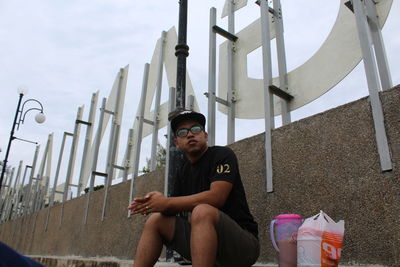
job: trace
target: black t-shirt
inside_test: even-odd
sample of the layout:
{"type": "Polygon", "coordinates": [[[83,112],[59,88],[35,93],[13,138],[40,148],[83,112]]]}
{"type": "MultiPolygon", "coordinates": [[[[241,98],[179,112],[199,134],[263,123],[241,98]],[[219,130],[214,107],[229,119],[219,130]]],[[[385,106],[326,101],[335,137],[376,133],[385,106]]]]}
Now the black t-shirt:
{"type": "Polygon", "coordinates": [[[233,184],[232,189],[224,205],[220,209],[238,223],[242,227],[258,238],[258,226],[250,212],[240,174],[236,156],[230,148],[226,147],[215,146],[209,147],[203,156],[193,164],[190,161],[186,160],[182,168],[178,173],[178,177],[175,180],[173,196],[186,196],[209,190],[212,182],[217,181],[225,181],[233,184]]]}

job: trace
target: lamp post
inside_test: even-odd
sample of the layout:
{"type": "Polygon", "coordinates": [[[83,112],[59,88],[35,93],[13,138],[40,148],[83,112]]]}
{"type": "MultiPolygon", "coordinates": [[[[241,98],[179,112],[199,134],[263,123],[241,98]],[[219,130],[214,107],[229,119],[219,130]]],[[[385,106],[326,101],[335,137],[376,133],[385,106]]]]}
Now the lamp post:
{"type": "MultiPolygon", "coordinates": [[[[175,109],[170,113],[168,117],[171,118],[181,110],[185,109],[186,85],[186,59],[189,54],[189,48],[186,42],[187,40],[187,0],[179,0],[179,12],[178,43],[175,48],[175,54],[177,58],[176,92],[175,109]]],[[[179,164],[182,157],[182,153],[176,149],[173,140],[173,134],[171,130],[169,153],[168,180],[168,195],[172,194],[172,187],[174,183],[173,179],[174,179],[180,167],[179,164]]]]}
{"type": "MultiPolygon", "coordinates": [[[[179,3],[178,42],[175,48],[175,54],[177,58],[176,90],[175,107],[173,111],[167,116],[171,118],[181,110],[185,109],[186,87],[186,59],[189,54],[189,47],[187,44],[187,0],[180,0],[179,3]]],[[[170,145],[168,149],[169,157],[168,168],[167,195],[171,196],[173,190],[174,180],[181,166],[181,161],[184,155],[175,146],[173,140],[174,133],[170,130],[169,143],[170,145]]],[[[166,255],[167,261],[173,258],[173,250],[167,249],[166,255]]]]}
{"type": "Polygon", "coordinates": [[[186,85],[186,59],[189,54],[189,47],[187,44],[187,7],[188,5],[187,0],[179,0],[179,12],[178,43],[175,48],[175,54],[177,58],[177,67],[176,90],[176,110],[185,109],[186,85]]]}
{"type": "Polygon", "coordinates": [[[38,100],[34,99],[29,99],[25,101],[22,103],[22,101],[24,95],[23,91],[19,93],[19,98],[15,115],[12,127],[8,144],[5,156],[5,158],[3,161],[3,166],[1,174],[0,183],[0,194],[1,192],[1,188],[3,183],[3,179],[6,171],[6,167],[11,146],[12,141],[17,138],[14,135],[15,128],[17,125],[17,131],[19,128],[20,124],[23,124],[25,119],[26,113],[33,110],[37,110],[40,111],[35,117],[36,122],[39,123],[43,123],[45,120],[45,116],[43,113],[43,106],[38,100]],[[39,104],[41,108],[31,108],[27,110],[24,113],[24,108],[26,103],[28,103],[29,102],[35,102],[39,104]],[[21,108],[21,102],[22,106],[21,108]]]}

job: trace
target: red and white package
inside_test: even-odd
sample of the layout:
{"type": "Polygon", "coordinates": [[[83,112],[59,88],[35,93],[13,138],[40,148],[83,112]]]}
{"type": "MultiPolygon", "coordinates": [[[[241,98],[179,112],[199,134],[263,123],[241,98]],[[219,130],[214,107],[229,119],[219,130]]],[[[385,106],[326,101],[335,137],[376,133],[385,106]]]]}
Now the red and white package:
{"type": "Polygon", "coordinates": [[[342,220],[336,223],[327,214],[322,211],[319,213],[305,220],[298,230],[297,243],[297,262],[298,266],[306,267],[313,266],[327,267],[338,266],[341,256],[344,231],[344,221],[342,220]]]}

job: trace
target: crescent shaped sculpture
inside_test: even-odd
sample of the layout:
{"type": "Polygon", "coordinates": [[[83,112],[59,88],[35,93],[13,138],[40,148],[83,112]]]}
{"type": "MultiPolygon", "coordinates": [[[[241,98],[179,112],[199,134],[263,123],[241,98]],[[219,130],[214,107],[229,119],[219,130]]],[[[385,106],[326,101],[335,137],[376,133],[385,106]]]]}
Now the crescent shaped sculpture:
{"type": "MultiPolygon", "coordinates": [[[[344,5],[345,0],[340,0],[340,8],[334,25],[325,41],[312,57],[308,59],[305,63],[288,73],[288,93],[294,97],[289,106],[291,111],[303,106],[318,98],[336,85],[352,71],[362,59],[361,51],[354,14],[344,5]]],[[[264,107],[262,79],[249,78],[247,71],[247,55],[261,46],[261,31],[260,18],[239,32],[235,34],[238,38],[235,44],[234,67],[234,82],[236,98],[236,118],[247,119],[255,119],[264,118],[264,107]]],[[[219,82],[218,95],[223,99],[227,94],[227,40],[220,45],[219,60],[219,82]]],[[[381,0],[376,3],[380,26],[382,28],[390,11],[392,0],[381,0]]],[[[279,99],[275,96],[274,114],[278,116],[281,112],[281,108],[278,104],[279,99]]],[[[275,32],[271,13],[270,15],[270,25],[271,39],[275,38],[275,32]]],[[[218,109],[227,115],[227,106],[219,104],[218,109]]],[[[279,76],[273,79],[273,84],[279,86],[279,76]]]]}

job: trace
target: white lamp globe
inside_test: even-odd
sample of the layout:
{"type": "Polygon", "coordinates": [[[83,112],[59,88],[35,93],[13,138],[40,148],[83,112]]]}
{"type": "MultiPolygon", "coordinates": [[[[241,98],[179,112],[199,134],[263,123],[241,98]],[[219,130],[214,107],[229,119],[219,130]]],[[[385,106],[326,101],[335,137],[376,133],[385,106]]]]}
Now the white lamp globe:
{"type": "Polygon", "coordinates": [[[41,112],[39,113],[35,116],[35,119],[38,124],[39,123],[43,123],[46,119],[45,115],[41,112]]]}

